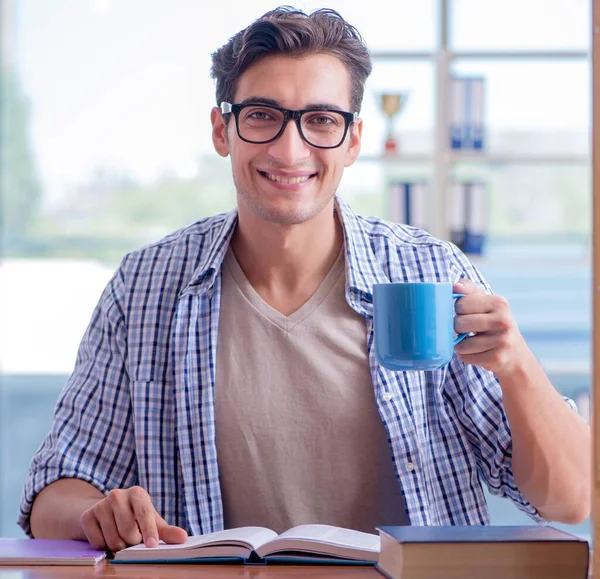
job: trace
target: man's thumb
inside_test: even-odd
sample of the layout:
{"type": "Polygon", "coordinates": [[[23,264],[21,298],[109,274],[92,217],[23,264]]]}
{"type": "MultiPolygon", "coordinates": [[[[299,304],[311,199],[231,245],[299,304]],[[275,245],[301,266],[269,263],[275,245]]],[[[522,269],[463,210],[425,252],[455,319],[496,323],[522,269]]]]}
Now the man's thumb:
{"type": "Polygon", "coordinates": [[[484,290],[468,278],[463,278],[458,282],[454,283],[453,290],[458,293],[463,293],[467,294],[474,293],[485,293],[484,290]]]}

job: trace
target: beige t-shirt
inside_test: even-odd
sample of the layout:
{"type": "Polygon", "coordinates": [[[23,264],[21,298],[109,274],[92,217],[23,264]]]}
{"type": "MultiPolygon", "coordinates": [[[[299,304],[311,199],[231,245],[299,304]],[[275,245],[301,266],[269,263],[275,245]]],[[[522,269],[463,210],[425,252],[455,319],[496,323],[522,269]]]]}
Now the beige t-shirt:
{"type": "Polygon", "coordinates": [[[226,528],[251,525],[265,526],[279,532],[299,524],[322,523],[375,533],[375,525],[405,524],[404,504],[392,464],[386,434],[377,410],[369,368],[364,318],[349,307],[345,300],[345,263],[343,251],[315,294],[293,314],[286,317],[264,302],[249,283],[230,248],[226,256],[223,268],[215,392],[217,452],[226,528]]]}

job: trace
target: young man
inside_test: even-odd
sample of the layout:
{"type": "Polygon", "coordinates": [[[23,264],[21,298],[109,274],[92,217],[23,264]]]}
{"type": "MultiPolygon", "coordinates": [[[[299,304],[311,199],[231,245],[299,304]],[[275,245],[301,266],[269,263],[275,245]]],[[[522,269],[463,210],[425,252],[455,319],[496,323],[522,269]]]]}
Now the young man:
{"type": "Polygon", "coordinates": [[[264,525],[279,531],[300,523],[326,523],[374,532],[375,524],[465,525],[489,523],[482,481],[495,493],[509,498],[536,520],[583,521],[590,509],[590,436],[588,426],[556,391],[520,335],[505,299],[494,296],[470,262],[452,245],[413,228],[356,215],[336,193],[344,169],[355,161],[361,145],[362,120],[357,116],[372,63],[358,32],[331,9],[305,14],[282,7],[261,17],[212,55],[218,102],[211,115],[216,153],[231,158],[238,210],[200,221],[126,257],[104,293],[81,344],[76,367],[58,402],[54,426],[33,460],[21,507],[20,525],[35,537],[88,539],[92,545],[116,550],[130,544],[184,541],[187,533],[197,534],[243,525],[264,525]],[[380,367],[373,353],[372,284],[390,281],[450,281],[466,296],[456,304],[455,331],[476,334],[459,344],[448,367],[432,372],[393,372],[380,367]]]}

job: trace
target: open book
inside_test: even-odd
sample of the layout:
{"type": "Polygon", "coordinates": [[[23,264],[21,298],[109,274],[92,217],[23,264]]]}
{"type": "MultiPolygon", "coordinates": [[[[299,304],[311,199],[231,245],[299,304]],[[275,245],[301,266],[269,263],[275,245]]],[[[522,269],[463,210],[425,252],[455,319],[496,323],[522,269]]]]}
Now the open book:
{"type": "Polygon", "coordinates": [[[316,524],[296,526],[279,535],[269,529],[262,527],[241,527],[188,538],[184,544],[166,544],[162,542],[156,547],[149,548],[141,544],[124,549],[115,553],[112,563],[157,562],[171,563],[176,562],[210,562],[230,560],[237,560],[247,563],[288,562],[298,563],[375,564],[378,560],[380,539],[377,535],[333,526],[316,524]]]}

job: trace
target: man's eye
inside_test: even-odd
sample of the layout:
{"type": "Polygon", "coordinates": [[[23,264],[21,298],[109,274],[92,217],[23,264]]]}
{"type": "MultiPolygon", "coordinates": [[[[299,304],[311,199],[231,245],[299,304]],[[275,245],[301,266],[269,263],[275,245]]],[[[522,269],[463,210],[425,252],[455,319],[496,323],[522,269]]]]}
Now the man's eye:
{"type": "Polygon", "coordinates": [[[313,125],[324,126],[336,126],[343,122],[343,118],[341,121],[336,115],[326,114],[317,114],[308,117],[305,121],[313,125]]]}
{"type": "Polygon", "coordinates": [[[253,120],[263,121],[267,120],[271,120],[274,118],[274,114],[270,111],[262,109],[253,109],[246,112],[246,119],[253,120]]]}

